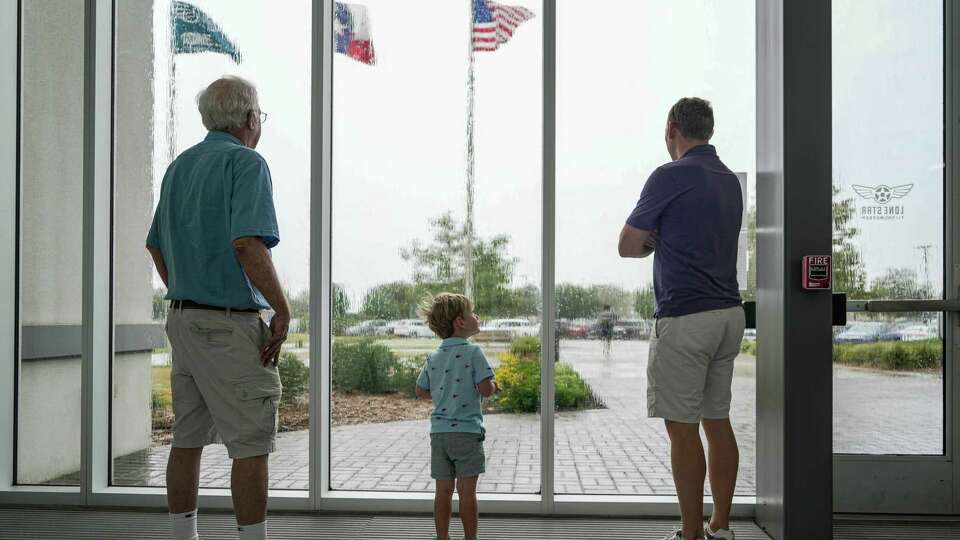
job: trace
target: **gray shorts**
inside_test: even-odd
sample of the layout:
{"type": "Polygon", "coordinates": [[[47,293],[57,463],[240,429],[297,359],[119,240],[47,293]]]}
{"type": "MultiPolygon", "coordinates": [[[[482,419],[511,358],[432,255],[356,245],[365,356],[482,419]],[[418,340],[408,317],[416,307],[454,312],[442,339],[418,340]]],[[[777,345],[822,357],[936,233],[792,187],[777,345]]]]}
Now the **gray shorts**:
{"type": "Polygon", "coordinates": [[[431,478],[438,480],[453,480],[457,478],[467,478],[480,475],[485,472],[485,456],[483,446],[484,435],[475,433],[431,433],[431,478]]]}
{"type": "Polygon", "coordinates": [[[684,423],[699,423],[701,419],[724,419],[729,417],[734,360],[739,353],[745,325],[744,309],[737,306],[728,309],[714,310],[677,317],[665,317],[657,320],[650,344],[647,371],[648,386],[647,391],[648,416],[684,423]]]}
{"type": "Polygon", "coordinates": [[[224,312],[213,310],[171,308],[167,318],[167,333],[170,341],[172,361],[171,382],[174,422],[172,447],[195,448],[222,441],[232,459],[253,457],[267,454],[275,450],[278,405],[282,389],[277,367],[263,367],[259,352],[269,335],[269,329],[257,313],[224,312]]]}

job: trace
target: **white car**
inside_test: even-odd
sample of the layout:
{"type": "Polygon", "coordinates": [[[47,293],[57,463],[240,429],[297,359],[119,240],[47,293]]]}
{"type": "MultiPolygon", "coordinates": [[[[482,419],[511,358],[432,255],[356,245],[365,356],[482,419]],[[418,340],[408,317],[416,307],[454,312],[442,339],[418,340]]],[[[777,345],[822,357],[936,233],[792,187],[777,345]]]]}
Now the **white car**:
{"type": "Polygon", "coordinates": [[[904,326],[903,328],[897,329],[896,334],[901,341],[919,341],[938,338],[937,329],[932,327],[920,324],[904,326]]]}
{"type": "Polygon", "coordinates": [[[400,337],[416,337],[423,338],[434,337],[434,333],[430,329],[425,322],[419,319],[405,319],[396,322],[393,328],[393,335],[400,337]]]}
{"type": "Polygon", "coordinates": [[[347,328],[346,331],[346,335],[353,336],[360,336],[383,335],[387,324],[387,320],[377,320],[368,320],[347,328]]]}
{"type": "Polygon", "coordinates": [[[538,336],[540,333],[540,323],[532,323],[524,319],[495,319],[487,322],[481,329],[483,331],[495,331],[508,332],[512,337],[529,336],[538,336]]]}

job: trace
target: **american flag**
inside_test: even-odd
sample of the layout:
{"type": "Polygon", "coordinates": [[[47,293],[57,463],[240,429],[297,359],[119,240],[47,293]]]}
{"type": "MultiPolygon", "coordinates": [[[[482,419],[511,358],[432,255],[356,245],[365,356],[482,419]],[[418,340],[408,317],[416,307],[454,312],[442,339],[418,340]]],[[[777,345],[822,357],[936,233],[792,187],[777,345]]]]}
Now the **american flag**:
{"type": "Polygon", "coordinates": [[[473,51],[494,51],[509,40],[518,26],[525,21],[534,17],[534,13],[524,7],[502,5],[490,0],[473,0],[473,51]]]}

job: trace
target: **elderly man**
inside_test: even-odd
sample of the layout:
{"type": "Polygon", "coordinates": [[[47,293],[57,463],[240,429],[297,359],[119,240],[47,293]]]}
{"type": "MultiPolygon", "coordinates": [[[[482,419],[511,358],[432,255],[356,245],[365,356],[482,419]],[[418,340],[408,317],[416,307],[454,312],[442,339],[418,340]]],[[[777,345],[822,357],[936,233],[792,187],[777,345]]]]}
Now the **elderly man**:
{"type": "Polygon", "coordinates": [[[167,468],[167,490],[174,540],[198,540],[196,521],[201,453],[205,445],[222,441],[233,461],[231,487],[240,540],[265,539],[268,472],[268,454],[274,450],[278,401],[282,391],[277,366],[281,345],[287,337],[290,313],[268,250],[279,243],[270,172],[263,157],[255,151],[266,115],[260,111],[256,90],[247,80],[227,76],[211,83],[197,98],[203,124],[209,131],[205,139],[183,153],[170,164],[163,179],[160,198],[146,244],[171,301],[166,327],[172,350],[171,388],[175,419],[172,445],[167,468]],[[259,312],[270,307],[275,311],[268,329],[259,312]]]}
{"type": "Polygon", "coordinates": [[[736,439],[729,418],[733,369],[744,331],[744,314],[739,293],[736,267],[739,232],[742,218],[742,194],[738,178],[720,160],[714,147],[708,143],[714,132],[713,112],[709,102],[698,98],[682,98],[670,110],[665,130],[665,144],[673,161],[656,169],[647,180],[638,202],[620,233],[619,250],[622,257],[644,257],[656,250],[653,278],[657,305],[655,330],[651,338],[647,374],[648,416],[664,418],[671,443],[671,462],[682,515],[682,528],[667,538],[672,540],[704,538],[719,540],[734,540],[728,521],[735,489],[739,457],[736,439]],[[709,524],[703,527],[703,498],[706,464],[699,429],[701,423],[709,444],[709,474],[715,508],[709,524]]]}

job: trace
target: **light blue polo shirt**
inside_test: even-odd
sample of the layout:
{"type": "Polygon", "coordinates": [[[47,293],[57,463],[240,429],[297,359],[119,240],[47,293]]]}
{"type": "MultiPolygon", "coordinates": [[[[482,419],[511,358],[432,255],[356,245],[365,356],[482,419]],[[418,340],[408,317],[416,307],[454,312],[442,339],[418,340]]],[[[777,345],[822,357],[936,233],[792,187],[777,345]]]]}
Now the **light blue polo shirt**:
{"type": "Polygon", "coordinates": [[[427,361],[417,380],[417,385],[430,392],[434,407],[431,417],[431,433],[460,432],[484,434],[481,397],[475,386],[485,380],[494,378],[494,373],[480,347],[460,337],[451,337],[443,340],[438,349],[428,357],[427,361]]]}
{"type": "Polygon", "coordinates": [[[168,272],[169,289],[166,298],[173,300],[190,300],[202,304],[239,309],[269,309],[269,304],[244,273],[231,243],[241,237],[261,237],[267,249],[279,244],[279,233],[273,199],[271,174],[263,157],[231,134],[220,131],[210,131],[204,140],[178,156],[168,168],[163,179],[159,201],[146,242],[147,246],[160,247],[168,272]]]}

